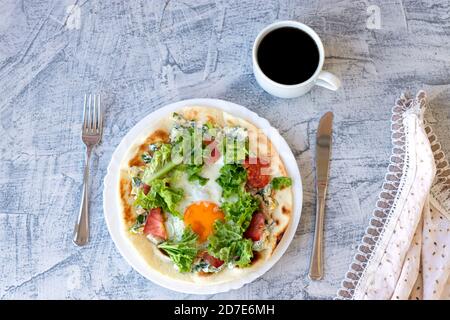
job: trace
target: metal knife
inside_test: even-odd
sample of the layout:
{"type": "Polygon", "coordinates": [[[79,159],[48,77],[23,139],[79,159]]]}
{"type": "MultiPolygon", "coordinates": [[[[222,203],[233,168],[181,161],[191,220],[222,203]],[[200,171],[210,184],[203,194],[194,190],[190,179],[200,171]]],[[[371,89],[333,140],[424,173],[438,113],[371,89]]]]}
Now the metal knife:
{"type": "Polygon", "coordinates": [[[329,169],[332,141],[332,132],[333,112],[327,112],[320,120],[317,132],[316,143],[316,216],[314,242],[313,247],[310,264],[309,277],[312,280],[320,280],[323,276],[323,229],[325,209],[325,200],[328,183],[329,169]]]}

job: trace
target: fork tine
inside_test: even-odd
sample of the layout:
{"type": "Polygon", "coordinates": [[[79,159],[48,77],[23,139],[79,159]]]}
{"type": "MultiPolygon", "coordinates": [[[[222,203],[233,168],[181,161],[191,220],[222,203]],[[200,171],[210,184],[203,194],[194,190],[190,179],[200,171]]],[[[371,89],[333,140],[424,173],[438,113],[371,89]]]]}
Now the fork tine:
{"type": "Polygon", "coordinates": [[[101,104],[101,99],[100,94],[85,94],[84,99],[83,122],[83,129],[82,127],[83,134],[90,135],[102,135],[103,116],[101,104]]]}
{"type": "Polygon", "coordinates": [[[89,94],[89,105],[88,107],[89,113],[88,126],[88,130],[91,131],[92,131],[92,121],[91,104],[92,100],[91,98],[91,94],[89,94]]]}
{"type": "Polygon", "coordinates": [[[86,131],[88,120],[87,103],[87,94],[84,95],[84,100],[83,117],[83,131],[86,131]]]}
{"type": "Polygon", "coordinates": [[[94,134],[95,133],[97,132],[98,125],[97,108],[97,99],[96,94],[93,94],[93,108],[92,112],[93,120],[93,124],[92,128],[94,134]]]}
{"type": "Polygon", "coordinates": [[[102,119],[103,117],[101,105],[101,97],[102,96],[98,95],[98,111],[99,127],[98,127],[100,134],[102,131],[102,125],[103,119],[102,119]]]}
{"type": "Polygon", "coordinates": [[[93,101],[92,118],[93,118],[92,123],[92,132],[95,133],[97,125],[96,124],[97,119],[96,112],[96,107],[97,103],[96,100],[96,96],[97,95],[93,94],[93,101]]]}

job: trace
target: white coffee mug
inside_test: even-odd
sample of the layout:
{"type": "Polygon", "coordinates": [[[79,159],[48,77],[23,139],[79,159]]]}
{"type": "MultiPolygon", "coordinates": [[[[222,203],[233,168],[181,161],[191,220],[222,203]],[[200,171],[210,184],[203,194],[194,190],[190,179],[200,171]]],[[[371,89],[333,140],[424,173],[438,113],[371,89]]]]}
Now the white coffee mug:
{"type": "Polygon", "coordinates": [[[340,87],[341,83],[339,79],[331,73],[326,71],[322,71],[325,56],[324,49],[321,39],[313,29],[302,23],[294,21],[280,21],[269,25],[262,30],[255,39],[252,52],[253,70],[256,80],[263,89],[272,95],[283,98],[292,98],[300,96],[310,91],[313,86],[316,85],[335,91],[340,87]],[[292,27],[301,30],[309,35],[316,43],[319,53],[319,62],[315,72],[307,81],[292,85],[281,84],[272,80],[265,75],[258,64],[257,53],[261,41],[269,32],[283,27],[292,27]]]}

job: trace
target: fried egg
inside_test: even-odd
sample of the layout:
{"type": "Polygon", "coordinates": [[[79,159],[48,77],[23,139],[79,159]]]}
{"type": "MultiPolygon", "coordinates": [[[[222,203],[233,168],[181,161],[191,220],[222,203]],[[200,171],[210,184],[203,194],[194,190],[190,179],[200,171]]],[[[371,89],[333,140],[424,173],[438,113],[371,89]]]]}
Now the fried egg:
{"type": "Polygon", "coordinates": [[[216,219],[224,218],[219,208],[222,196],[222,189],[216,181],[220,174],[220,170],[224,164],[224,160],[222,156],[215,163],[209,164],[205,164],[200,175],[208,179],[208,181],[203,187],[197,182],[188,181],[187,175],[183,172],[176,180],[175,187],[180,188],[184,190],[184,197],[180,202],[178,206],[179,211],[185,218],[179,218],[168,214],[165,224],[169,239],[173,239],[180,240],[185,228],[188,224],[199,236],[199,240],[204,242],[212,230],[213,224],[216,219]]]}
{"type": "Polygon", "coordinates": [[[205,242],[209,235],[213,233],[213,227],[215,220],[224,220],[224,215],[217,204],[211,202],[205,201],[200,201],[192,204],[187,208],[184,214],[184,222],[186,226],[190,226],[194,232],[198,234],[200,242],[205,242]]]}

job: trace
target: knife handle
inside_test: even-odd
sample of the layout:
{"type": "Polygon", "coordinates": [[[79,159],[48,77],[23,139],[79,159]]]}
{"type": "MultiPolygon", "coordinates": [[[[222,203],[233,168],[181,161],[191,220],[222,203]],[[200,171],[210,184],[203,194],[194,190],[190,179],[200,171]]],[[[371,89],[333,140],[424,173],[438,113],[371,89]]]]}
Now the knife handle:
{"type": "Polygon", "coordinates": [[[323,231],[325,208],[325,204],[326,186],[318,184],[317,194],[316,213],[315,231],[313,248],[310,262],[309,277],[312,280],[318,280],[322,279],[323,275],[323,231]]]}

